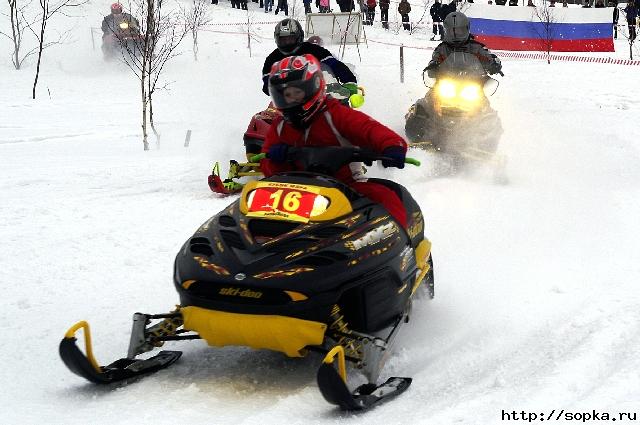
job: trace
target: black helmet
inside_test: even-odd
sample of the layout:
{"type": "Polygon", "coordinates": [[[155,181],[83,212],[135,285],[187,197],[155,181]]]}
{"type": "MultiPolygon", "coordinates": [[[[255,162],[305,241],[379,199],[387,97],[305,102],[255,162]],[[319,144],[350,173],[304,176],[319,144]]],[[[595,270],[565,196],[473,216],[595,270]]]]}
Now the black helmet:
{"type": "Polygon", "coordinates": [[[453,44],[461,44],[467,41],[470,35],[470,23],[468,18],[461,12],[456,11],[448,14],[444,20],[443,24],[444,30],[444,36],[443,38],[446,43],[453,44]]]}
{"type": "Polygon", "coordinates": [[[275,28],[274,37],[278,49],[285,55],[291,55],[297,50],[303,41],[304,36],[304,32],[300,23],[296,20],[291,18],[287,18],[278,23],[275,28]]]}

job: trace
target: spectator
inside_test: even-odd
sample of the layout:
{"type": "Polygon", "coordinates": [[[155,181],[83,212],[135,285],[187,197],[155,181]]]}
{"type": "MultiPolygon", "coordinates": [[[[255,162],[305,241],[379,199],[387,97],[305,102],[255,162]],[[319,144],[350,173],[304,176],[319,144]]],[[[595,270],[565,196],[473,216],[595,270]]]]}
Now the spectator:
{"type": "Polygon", "coordinates": [[[528,0],[527,6],[530,7],[535,7],[535,3],[534,5],[533,0],[528,0]]]}
{"type": "Polygon", "coordinates": [[[278,0],[277,6],[275,12],[276,16],[280,10],[283,10],[285,14],[285,16],[288,16],[288,4],[287,0],[278,0]]]}
{"type": "Polygon", "coordinates": [[[629,30],[629,42],[632,43],[636,38],[636,28],[637,12],[638,14],[637,8],[633,0],[629,0],[629,2],[623,10],[626,14],[626,18],[629,30]]]}
{"type": "Polygon", "coordinates": [[[240,0],[240,5],[242,10],[247,10],[248,8],[247,4],[247,0],[240,0]]]}
{"type": "Polygon", "coordinates": [[[366,22],[366,13],[367,11],[366,0],[357,0],[358,2],[360,13],[361,13],[363,22],[366,22]]]}
{"type": "Polygon", "coordinates": [[[509,0],[509,6],[518,6],[518,0],[509,0]]]}
{"type": "Polygon", "coordinates": [[[604,1],[602,0],[596,0],[595,4],[595,8],[605,8],[604,1]]]}
{"type": "Polygon", "coordinates": [[[441,12],[442,6],[440,0],[435,0],[435,3],[431,6],[430,10],[430,14],[433,22],[433,35],[429,40],[435,40],[436,34],[440,36],[439,40],[442,40],[443,32],[441,12]]]}
{"type": "Polygon", "coordinates": [[[303,4],[305,9],[305,14],[307,14],[312,13],[311,6],[311,0],[303,0],[303,4]]]}
{"type": "Polygon", "coordinates": [[[443,23],[448,14],[456,11],[456,1],[454,0],[447,4],[442,4],[440,17],[440,18],[443,23]]]}
{"type": "Polygon", "coordinates": [[[271,12],[272,10],[273,4],[273,0],[264,0],[264,9],[265,13],[271,12]]]}
{"type": "Polygon", "coordinates": [[[409,14],[411,11],[411,6],[408,1],[409,0],[401,0],[398,6],[398,11],[401,16],[403,24],[403,29],[410,32],[411,28],[409,14]]]}
{"type": "Polygon", "coordinates": [[[388,23],[388,13],[390,2],[390,0],[379,0],[379,4],[381,13],[381,18],[382,26],[385,30],[389,28],[388,23]]]}
{"type": "Polygon", "coordinates": [[[556,1],[554,0],[550,0],[549,8],[550,7],[555,7],[555,5],[556,1]]]}
{"type": "Polygon", "coordinates": [[[240,8],[240,0],[231,0],[232,9],[233,8],[241,9],[240,8]]]}
{"type": "Polygon", "coordinates": [[[563,0],[563,7],[568,7],[568,5],[567,0],[563,0]]]}
{"type": "Polygon", "coordinates": [[[375,10],[377,6],[377,4],[376,0],[366,0],[366,4],[367,8],[366,15],[365,25],[373,25],[373,22],[375,18],[375,10]]]}
{"type": "Polygon", "coordinates": [[[619,10],[615,2],[611,1],[610,1],[608,5],[613,8],[613,23],[614,39],[617,39],[617,33],[619,18],[619,10]]]}
{"type": "Polygon", "coordinates": [[[322,13],[330,13],[330,0],[320,0],[320,8],[319,12],[322,13]]]}

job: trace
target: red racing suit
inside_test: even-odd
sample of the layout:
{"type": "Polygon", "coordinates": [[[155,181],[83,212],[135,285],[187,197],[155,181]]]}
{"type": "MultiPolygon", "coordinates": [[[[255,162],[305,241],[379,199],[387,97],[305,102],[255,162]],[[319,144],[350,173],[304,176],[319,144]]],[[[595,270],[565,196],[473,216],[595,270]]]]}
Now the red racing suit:
{"type": "MultiPolygon", "coordinates": [[[[407,145],[403,138],[387,127],[365,114],[343,105],[335,99],[327,98],[325,108],[318,112],[308,128],[301,130],[291,125],[280,116],[274,120],[267,134],[261,151],[267,153],[272,145],[280,143],[298,147],[309,146],[356,146],[372,150],[380,154],[386,148],[394,146],[402,146],[406,152],[407,145]]],[[[378,183],[368,182],[364,179],[356,179],[349,166],[343,166],[334,176],[374,202],[382,204],[401,225],[406,228],[407,224],[406,210],[400,199],[393,190],[378,183]]],[[[261,161],[261,169],[263,173],[267,177],[279,172],[296,170],[295,164],[285,163],[275,163],[266,158],[261,161]]]]}

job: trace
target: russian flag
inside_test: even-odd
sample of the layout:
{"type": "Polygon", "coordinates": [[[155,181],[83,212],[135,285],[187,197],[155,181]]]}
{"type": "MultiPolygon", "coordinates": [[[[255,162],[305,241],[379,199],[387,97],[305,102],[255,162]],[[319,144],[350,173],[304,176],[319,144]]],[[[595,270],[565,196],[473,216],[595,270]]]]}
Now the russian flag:
{"type": "Polygon", "coordinates": [[[549,43],[550,51],[561,52],[614,52],[613,37],[612,8],[548,8],[550,19],[541,18],[543,10],[532,7],[519,7],[481,5],[469,4],[469,8],[463,11],[469,18],[471,23],[471,32],[478,41],[495,50],[546,51],[549,43]]]}

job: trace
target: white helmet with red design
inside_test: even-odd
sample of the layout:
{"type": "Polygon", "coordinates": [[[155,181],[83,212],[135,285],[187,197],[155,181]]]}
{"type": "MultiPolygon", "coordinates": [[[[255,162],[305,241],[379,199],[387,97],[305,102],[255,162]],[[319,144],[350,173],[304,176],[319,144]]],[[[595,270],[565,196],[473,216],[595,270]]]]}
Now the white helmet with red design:
{"type": "Polygon", "coordinates": [[[315,114],[323,107],[326,97],[326,83],[323,76],[320,63],[317,58],[309,54],[298,56],[291,56],[273,64],[269,77],[269,91],[276,108],[281,111],[286,119],[296,126],[305,127],[315,114]]]}

